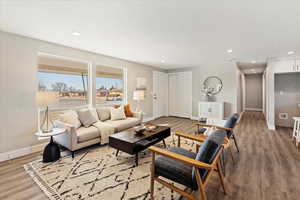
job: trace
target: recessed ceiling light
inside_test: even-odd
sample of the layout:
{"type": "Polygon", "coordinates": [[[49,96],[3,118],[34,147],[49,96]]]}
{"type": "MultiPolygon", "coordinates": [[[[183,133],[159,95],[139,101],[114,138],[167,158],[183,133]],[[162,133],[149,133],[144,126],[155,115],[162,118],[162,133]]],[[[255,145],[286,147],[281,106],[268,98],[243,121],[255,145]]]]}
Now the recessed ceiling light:
{"type": "Polygon", "coordinates": [[[289,51],[288,54],[289,55],[295,54],[295,52],[293,51],[289,51]]]}
{"type": "Polygon", "coordinates": [[[232,49],[228,49],[227,52],[228,53],[232,53],[234,51],[232,49]]]}
{"type": "Polygon", "coordinates": [[[253,64],[255,64],[257,62],[254,60],[250,62],[253,64]]]}
{"type": "Polygon", "coordinates": [[[80,33],[75,31],[76,32],[72,32],[72,35],[76,36],[80,36],[80,33]]]}
{"type": "Polygon", "coordinates": [[[162,60],[160,61],[163,63],[166,61],[162,60]]]}

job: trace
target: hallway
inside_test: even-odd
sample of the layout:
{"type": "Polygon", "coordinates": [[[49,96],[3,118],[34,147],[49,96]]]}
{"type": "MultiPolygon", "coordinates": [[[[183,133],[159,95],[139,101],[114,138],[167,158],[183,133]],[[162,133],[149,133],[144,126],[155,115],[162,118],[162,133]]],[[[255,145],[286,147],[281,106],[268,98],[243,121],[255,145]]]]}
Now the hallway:
{"type": "MultiPolygon", "coordinates": [[[[260,112],[245,112],[240,124],[236,129],[240,150],[240,154],[236,165],[232,165],[231,159],[227,166],[227,185],[230,193],[223,199],[249,199],[280,200],[284,199],[295,200],[300,198],[300,153],[292,142],[291,137],[292,130],[285,128],[279,128],[275,131],[268,130],[265,121],[263,114],[260,112]]],[[[223,194],[221,194],[216,198],[211,197],[211,199],[222,199],[223,194]]]]}

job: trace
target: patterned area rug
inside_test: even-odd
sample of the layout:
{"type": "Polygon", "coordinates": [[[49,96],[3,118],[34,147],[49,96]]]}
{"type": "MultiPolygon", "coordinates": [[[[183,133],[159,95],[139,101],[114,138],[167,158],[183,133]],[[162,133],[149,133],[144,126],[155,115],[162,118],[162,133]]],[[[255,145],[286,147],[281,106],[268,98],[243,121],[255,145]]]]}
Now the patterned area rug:
{"type": "MultiPolygon", "coordinates": [[[[120,151],[118,157],[115,156],[116,150],[108,146],[97,147],[85,150],[77,153],[74,160],[69,156],[65,156],[57,162],[49,163],[44,163],[40,160],[32,162],[24,166],[25,169],[44,192],[51,200],[71,200],[76,199],[80,200],[111,199],[115,200],[136,199],[150,199],[150,194],[149,190],[150,184],[150,174],[151,154],[147,150],[139,154],[139,164],[136,168],[134,165],[134,157],[120,151]]],[[[158,183],[155,183],[155,199],[180,199],[180,195],[174,192],[158,183]]],[[[181,140],[182,147],[190,150],[194,149],[194,143],[186,140],[181,140]]],[[[170,137],[166,140],[167,146],[174,146],[176,143],[176,138],[170,137]]]]}

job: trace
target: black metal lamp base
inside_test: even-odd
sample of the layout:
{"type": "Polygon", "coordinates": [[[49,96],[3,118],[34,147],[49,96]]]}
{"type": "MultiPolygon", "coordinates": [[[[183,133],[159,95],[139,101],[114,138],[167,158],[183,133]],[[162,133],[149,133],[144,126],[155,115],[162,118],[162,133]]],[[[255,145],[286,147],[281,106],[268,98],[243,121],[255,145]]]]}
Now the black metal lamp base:
{"type": "Polygon", "coordinates": [[[58,145],[59,144],[57,144],[53,141],[53,137],[51,136],[50,142],[45,148],[43,154],[43,162],[47,163],[48,162],[53,162],[59,160],[61,157],[60,153],[60,149],[58,145]]]}

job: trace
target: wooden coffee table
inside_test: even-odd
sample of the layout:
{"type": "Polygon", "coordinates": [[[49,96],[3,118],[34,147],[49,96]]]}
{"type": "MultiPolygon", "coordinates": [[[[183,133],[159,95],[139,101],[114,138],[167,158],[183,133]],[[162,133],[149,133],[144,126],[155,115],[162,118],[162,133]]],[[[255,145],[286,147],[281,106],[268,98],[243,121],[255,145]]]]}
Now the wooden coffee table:
{"type": "Polygon", "coordinates": [[[164,139],[170,136],[171,134],[170,127],[160,126],[158,126],[155,130],[151,131],[144,131],[143,135],[137,135],[133,128],[125,130],[125,131],[111,135],[109,138],[109,146],[113,147],[113,148],[117,149],[116,156],[117,156],[119,151],[122,151],[127,153],[131,155],[135,155],[135,158],[136,166],[138,166],[138,153],[146,149],[150,146],[155,144],[161,141],[163,141],[164,146],[166,147],[166,145],[164,139]]]}

